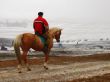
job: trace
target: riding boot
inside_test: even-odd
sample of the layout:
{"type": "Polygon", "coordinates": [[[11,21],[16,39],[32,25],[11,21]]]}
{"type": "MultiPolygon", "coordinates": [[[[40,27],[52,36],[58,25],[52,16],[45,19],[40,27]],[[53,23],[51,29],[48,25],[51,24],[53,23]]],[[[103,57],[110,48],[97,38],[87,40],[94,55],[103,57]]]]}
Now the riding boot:
{"type": "Polygon", "coordinates": [[[48,38],[47,40],[46,38],[46,41],[44,45],[44,50],[46,50],[46,52],[49,48],[48,38]]]}

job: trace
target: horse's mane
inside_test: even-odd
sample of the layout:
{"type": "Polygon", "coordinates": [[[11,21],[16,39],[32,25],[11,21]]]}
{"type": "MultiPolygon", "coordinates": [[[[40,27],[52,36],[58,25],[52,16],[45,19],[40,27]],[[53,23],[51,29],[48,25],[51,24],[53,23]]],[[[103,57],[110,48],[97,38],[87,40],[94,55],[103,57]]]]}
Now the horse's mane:
{"type": "Polygon", "coordinates": [[[61,29],[57,27],[53,27],[49,29],[49,33],[51,34],[55,33],[60,30],[61,30],[61,29]]]}

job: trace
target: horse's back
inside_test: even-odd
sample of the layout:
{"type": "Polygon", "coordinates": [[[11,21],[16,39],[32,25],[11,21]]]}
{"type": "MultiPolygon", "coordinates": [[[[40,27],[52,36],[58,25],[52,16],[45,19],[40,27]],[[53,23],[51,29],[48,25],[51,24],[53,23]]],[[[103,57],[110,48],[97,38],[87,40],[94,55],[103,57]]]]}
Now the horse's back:
{"type": "Polygon", "coordinates": [[[23,33],[23,36],[30,37],[31,37],[31,38],[35,36],[34,34],[30,33],[23,33]]]}
{"type": "Polygon", "coordinates": [[[22,36],[23,34],[23,38],[22,39],[24,43],[32,43],[33,41],[37,36],[33,35],[35,34],[29,33],[23,33],[22,36]]]}

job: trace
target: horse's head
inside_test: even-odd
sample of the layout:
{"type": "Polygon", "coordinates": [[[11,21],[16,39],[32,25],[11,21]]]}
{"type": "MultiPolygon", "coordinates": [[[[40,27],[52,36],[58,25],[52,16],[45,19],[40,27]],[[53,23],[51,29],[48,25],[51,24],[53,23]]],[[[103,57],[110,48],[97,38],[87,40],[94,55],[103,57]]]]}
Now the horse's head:
{"type": "Polygon", "coordinates": [[[62,29],[59,29],[55,34],[55,38],[57,42],[60,42],[60,38],[61,32],[62,29]]]}
{"type": "Polygon", "coordinates": [[[55,33],[54,39],[55,38],[57,42],[60,42],[60,38],[62,29],[58,29],[55,33]]]}
{"type": "Polygon", "coordinates": [[[60,42],[60,38],[62,29],[55,27],[51,28],[49,31],[49,35],[53,37],[55,39],[56,39],[57,42],[60,42]]]}

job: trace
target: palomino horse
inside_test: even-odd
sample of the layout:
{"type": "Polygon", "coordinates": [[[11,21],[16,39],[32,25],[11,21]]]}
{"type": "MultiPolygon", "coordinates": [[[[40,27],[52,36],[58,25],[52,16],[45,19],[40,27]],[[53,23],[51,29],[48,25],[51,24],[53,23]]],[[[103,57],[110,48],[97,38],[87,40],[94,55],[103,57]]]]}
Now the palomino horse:
{"type": "Polygon", "coordinates": [[[47,69],[48,69],[47,64],[48,58],[50,51],[53,46],[53,39],[56,39],[57,42],[60,42],[60,38],[61,32],[62,29],[58,28],[52,28],[49,30],[48,37],[49,35],[48,39],[49,37],[48,41],[49,39],[48,43],[49,45],[48,46],[48,50],[45,50],[44,47],[45,43],[44,45],[44,41],[41,40],[44,39],[39,37],[39,36],[29,33],[26,33],[18,35],[15,39],[13,43],[15,52],[17,57],[18,63],[19,63],[18,66],[18,70],[20,74],[21,72],[22,60],[23,60],[26,66],[28,71],[30,71],[31,70],[28,64],[27,59],[27,54],[30,48],[31,48],[37,51],[41,51],[44,52],[45,56],[44,68],[47,69]],[[20,52],[20,47],[22,50],[22,55],[20,52]]]}

